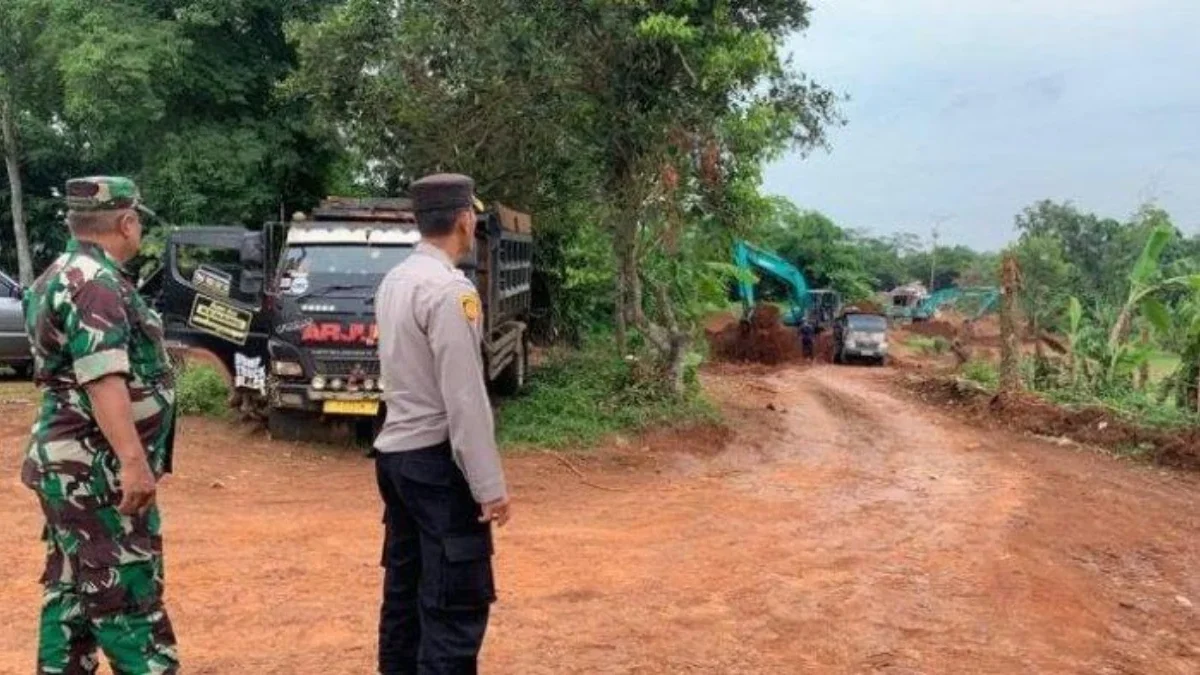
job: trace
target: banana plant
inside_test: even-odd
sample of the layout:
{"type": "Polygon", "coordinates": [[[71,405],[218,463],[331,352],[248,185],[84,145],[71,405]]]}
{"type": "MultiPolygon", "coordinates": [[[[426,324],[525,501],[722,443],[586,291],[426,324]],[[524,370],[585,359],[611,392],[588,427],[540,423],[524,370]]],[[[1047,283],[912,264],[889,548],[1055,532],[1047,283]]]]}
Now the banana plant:
{"type": "Polygon", "coordinates": [[[1082,356],[1080,352],[1080,342],[1083,325],[1083,311],[1082,304],[1076,296],[1070,296],[1068,306],[1068,331],[1069,363],[1071,382],[1072,387],[1078,387],[1082,356]]]}
{"type": "Polygon", "coordinates": [[[1174,390],[1177,405],[1181,408],[1200,412],[1200,290],[1196,290],[1188,301],[1180,304],[1178,316],[1179,333],[1183,347],[1180,364],[1174,373],[1167,379],[1167,387],[1174,390]]]}
{"type": "Polygon", "coordinates": [[[1171,226],[1164,225],[1153,230],[1129,276],[1130,287],[1128,296],[1109,332],[1107,348],[1107,364],[1105,381],[1113,382],[1136,369],[1139,363],[1149,357],[1150,351],[1144,346],[1129,343],[1126,339],[1133,318],[1138,311],[1162,334],[1172,331],[1173,320],[1170,312],[1157,296],[1164,291],[1175,288],[1187,288],[1200,289],[1200,274],[1185,275],[1156,281],[1160,270],[1162,253],[1175,233],[1171,226]]]}

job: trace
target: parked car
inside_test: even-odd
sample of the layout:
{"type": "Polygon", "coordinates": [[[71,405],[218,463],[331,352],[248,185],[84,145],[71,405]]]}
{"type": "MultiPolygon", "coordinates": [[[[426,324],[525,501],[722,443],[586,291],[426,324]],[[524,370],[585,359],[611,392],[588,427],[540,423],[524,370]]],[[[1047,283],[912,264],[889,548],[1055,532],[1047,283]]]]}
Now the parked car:
{"type": "Polygon", "coordinates": [[[25,329],[24,314],[22,304],[22,288],[20,284],[0,270],[0,364],[12,368],[20,378],[27,378],[32,375],[33,361],[30,345],[25,329]]]}
{"type": "Polygon", "coordinates": [[[888,353],[887,331],[888,327],[887,316],[880,313],[857,311],[846,311],[834,322],[834,358],[837,363],[846,363],[852,360],[865,360],[881,365],[886,364],[888,353]]]}

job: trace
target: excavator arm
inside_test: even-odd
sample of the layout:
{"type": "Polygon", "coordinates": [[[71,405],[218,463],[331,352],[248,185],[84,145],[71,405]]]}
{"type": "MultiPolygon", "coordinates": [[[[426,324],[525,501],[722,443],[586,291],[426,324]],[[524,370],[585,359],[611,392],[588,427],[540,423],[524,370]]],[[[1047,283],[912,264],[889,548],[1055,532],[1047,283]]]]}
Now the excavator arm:
{"type": "MultiPolygon", "coordinates": [[[[788,287],[792,308],[791,315],[785,318],[785,322],[793,325],[801,320],[810,305],[809,284],[799,269],[781,257],[754,246],[744,241],[737,241],[734,250],[734,262],[739,270],[764,272],[784,282],[788,287]]],[[[755,307],[755,283],[742,278],[738,283],[740,296],[744,310],[744,316],[748,317],[755,307]]]]}
{"type": "Polygon", "coordinates": [[[996,309],[1000,296],[999,289],[994,287],[951,287],[939,290],[931,294],[922,301],[914,313],[914,317],[920,320],[931,320],[942,306],[960,301],[967,298],[977,298],[980,306],[970,320],[975,320],[996,309]]]}

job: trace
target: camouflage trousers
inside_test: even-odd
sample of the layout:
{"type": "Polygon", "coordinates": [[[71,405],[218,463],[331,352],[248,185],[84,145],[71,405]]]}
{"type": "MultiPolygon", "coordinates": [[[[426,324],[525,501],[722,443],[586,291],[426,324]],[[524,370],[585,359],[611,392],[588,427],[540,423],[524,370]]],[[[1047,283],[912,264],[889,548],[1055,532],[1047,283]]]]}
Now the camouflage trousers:
{"type": "Polygon", "coordinates": [[[103,651],[114,675],[161,675],[179,672],[174,632],[162,601],[163,585],[163,564],[159,514],[155,506],[141,517],[121,516],[110,498],[82,508],[78,500],[56,500],[38,492],[47,523],[44,532],[48,553],[42,580],[45,590],[39,630],[38,674],[90,675],[98,670],[98,649],[103,651]]]}

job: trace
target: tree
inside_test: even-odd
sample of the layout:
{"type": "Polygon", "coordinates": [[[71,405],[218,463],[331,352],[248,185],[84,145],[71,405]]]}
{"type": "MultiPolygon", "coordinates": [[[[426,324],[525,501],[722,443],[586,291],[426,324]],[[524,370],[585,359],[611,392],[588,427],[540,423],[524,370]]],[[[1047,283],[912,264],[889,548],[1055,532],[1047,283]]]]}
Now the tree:
{"type": "Polygon", "coordinates": [[[1016,329],[1017,299],[1022,284],[1021,271],[1016,256],[1010,253],[1003,256],[1001,277],[1002,293],[1000,311],[1001,348],[1000,379],[1000,388],[1002,393],[1012,393],[1021,389],[1021,383],[1019,367],[1020,353],[1019,335],[1016,329]]]}
{"type": "Polygon", "coordinates": [[[0,84],[15,141],[5,143],[6,159],[18,157],[8,149],[17,145],[23,190],[8,190],[12,215],[15,243],[22,223],[29,220],[29,245],[15,247],[30,254],[30,270],[57,252],[66,236],[58,193],[67,177],[89,173],[119,173],[133,176],[159,212],[177,223],[257,223],[282,209],[306,208],[324,193],[327,176],[340,158],[337,149],[312,130],[307,104],[277,95],[277,82],[293,68],[294,56],[283,29],[288,21],[310,17],[326,0],[176,0],[150,3],[131,0],[95,3],[72,0],[15,0],[0,7],[5,39],[0,45],[0,84]]]}
{"type": "Polygon", "coordinates": [[[808,81],[785,61],[781,52],[784,38],[808,25],[809,5],[800,1],[704,3],[600,0],[583,4],[572,25],[580,26],[584,92],[596,115],[585,136],[597,148],[602,190],[611,206],[607,218],[617,262],[618,326],[629,322],[656,347],[676,391],[682,387],[682,367],[689,336],[678,321],[674,303],[687,297],[688,289],[678,285],[688,250],[670,245],[682,239],[696,245],[691,251],[704,256],[707,241],[726,251],[730,234],[738,230],[731,198],[757,181],[762,162],[790,145],[805,150],[823,142],[826,125],[837,121],[834,94],[808,81]],[[647,285],[655,302],[644,302],[647,285]]]}
{"type": "Polygon", "coordinates": [[[762,163],[790,145],[806,149],[823,142],[825,125],[836,122],[835,97],[790,68],[781,53],[784,38],[807,25],[809,7],[800,1],[710,3],[595,0],[587,3],[417,0],[396,11],[390,2],[351,0],[314,25],[295,29],[303,65],[289,89],[312,101],[369,168],[363,177],[377,188],[395,192],[422,172],[450,167],[477,176],[481,193],[549,216],[550,226],[574,229],[581,218],[600,225],[612,248],[615,272],[614,325],[623,348],[627,326],[652,345],[674,390],[681,391],[691,318],[719,272],[703,263],[726,258],[734,235],[762,208],[757,193],[762,163]]]}
{"type": "Polygon", "coordinates": [[[20,282],[27,285],[33,281],[33,267],[26,222],[25,193],[22,172],[22,165],[25,153],[22,147],[20,128],[21,121],[34,106],[43,102],[42,97],[46,85],[44,61],[38,47],[39,26],[45,20],[47,12],[43,3],[31,0],[10,0],[0,5],[0,35],[5,36],[0,42],[0,147],[3,151],[9,188],[8,195],[20,282]]]}
{"type": "Polygon", "coordinates": [[[1045,329],[1055,329],[1061,327],[1062,311],[1070,294],[1069,283],[1075,271],[1065,257],[1061,241],[1052,236],[1043,234],[1025,234],[1013,249],[1023,276],[1022,310],[1030,322],[1031,334],[1036,337],[1045,329]]]}
{"type": "Polygon", "coordinates": [[[905,259],[920,250],[920,239],[916,235],[908,233],[895,234],[888,237],[871,237],[861,233],[855,233],[856,250],[864,268],[876,278],[875,290],[887,291],[918,279],[910,277],[905,259]]]}
{"type": "Polygon", "coordinates": [[[760,244],[778,253],[797,265],[814,288],[833,288],[849,301],[861,300],[870,297],[875,280],[865,267],[856,243],[845,230],[841,228],[825,215],[815,211],[802,212],[788,200],[771,199],[772,219],[754,233],[760,244]]]}

